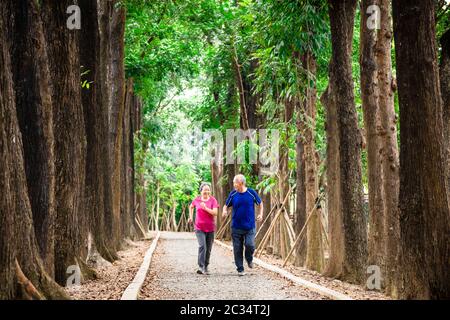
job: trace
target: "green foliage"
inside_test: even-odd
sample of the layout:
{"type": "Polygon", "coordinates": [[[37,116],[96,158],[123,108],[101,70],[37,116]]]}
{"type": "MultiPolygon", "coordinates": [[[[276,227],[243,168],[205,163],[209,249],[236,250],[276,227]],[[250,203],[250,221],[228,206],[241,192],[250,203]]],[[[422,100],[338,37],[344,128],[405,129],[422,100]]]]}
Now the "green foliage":
{"type": "MultiPolygon", "coordinates": [[[[240,128],[240,106],[235,65],[236,61],[243,76],[251,80],[251,88],[246,88],[259,96],[258,113],[264,120],[263,127],[280,129],[282,146],[289,149],[289,169],[295,172],[296,164],[296,120],[299,116],[308,126],[310,121],[297,111],[290,123],[286,125],[282,116],[287,98],[304,99],[306,88],[315,85],[319,98],[328,86],[328,65],[331,56],[330,29],[326,1],[318,0],[168,0],[160,1],[138,0],[120,1],[127,10],[125,43],[126,47],[126,76],[134,79],[135,91],[144,100],[144,124],[135,142],[137,173],[144,175],[149,191],[147,197],[149,204],[154,201],[156,185],[160,187],[162,206],[168,209],[176,202],[178,216],[182,205],[188,204],[197,193],[197,187],[201,181],[211,181],[210,165],[199,162],[196,156],[203,146],[199,141],[193,141],[191,149],[182,159],[173,156],[184,144],[183,139],[192,135],[192,123],[198,125],[198,130],[219,129],[224,135],[227,129],[240,128]],[[310,52],[317,60],[317,72],[314,78],[303,66],[301,57],[310,52]]],[[[355,22],[352,61],[355,90],[355,99],[361,127],[362,119],[360,89],[359,48],[360,40],[359,29],[360,19],[358,11],[355,22]]],[[[316,147],[321,158],[326,156],[325,109],[318,98],[315,133],[316,147]]],[[[267,193],[277,184],[276,176],[266,177],[260,181],[253,174],[252,164],[247,163],[240,166],[240,171],[247,175],[251,184],[267,193]]],[[[448,10],[442,10],[437,28],[439,35],[448,29],[448,10]]],[[[247,151],[251,146],[247,141],[237,147],[247,151]]],[[[363,152],[363,165],[366,169],[366,156],[363,152]]],[[[291,176],[290,184],[294,184],[295,177],[291,176]]],[[[89,82],[81,82],[88,88],[89,82]]]]}

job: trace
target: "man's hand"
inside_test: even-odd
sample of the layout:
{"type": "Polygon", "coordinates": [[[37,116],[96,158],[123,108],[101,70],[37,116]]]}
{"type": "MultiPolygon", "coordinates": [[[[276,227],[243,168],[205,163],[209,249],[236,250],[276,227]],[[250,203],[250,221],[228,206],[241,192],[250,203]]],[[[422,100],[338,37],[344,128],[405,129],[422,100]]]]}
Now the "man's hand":
{"type": "Polygon", "coordinates": [[[228,214],[227,209],[228,209],[226,205],[223,207],[222,214],[222,218],[226,218],[228,214]]]}
{"type": "Polygon", "coordinates": [[[260,222],[263,220],[263,202],[261,202],[259,206],[259,213],[257,217],[257,221],[260,222]]]}

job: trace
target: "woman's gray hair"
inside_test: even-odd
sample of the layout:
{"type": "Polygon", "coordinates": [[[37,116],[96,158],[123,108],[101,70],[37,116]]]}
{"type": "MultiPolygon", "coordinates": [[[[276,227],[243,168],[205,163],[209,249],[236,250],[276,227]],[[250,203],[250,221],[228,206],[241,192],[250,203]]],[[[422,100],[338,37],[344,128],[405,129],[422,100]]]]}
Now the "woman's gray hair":
{"type": "Polygon", "coordinates": [[[208,186],[211,190],[211,184],[207,182],[202,182],[199,188],[199,192],[202,192],[202,189],[206,186],[208,186]]]}

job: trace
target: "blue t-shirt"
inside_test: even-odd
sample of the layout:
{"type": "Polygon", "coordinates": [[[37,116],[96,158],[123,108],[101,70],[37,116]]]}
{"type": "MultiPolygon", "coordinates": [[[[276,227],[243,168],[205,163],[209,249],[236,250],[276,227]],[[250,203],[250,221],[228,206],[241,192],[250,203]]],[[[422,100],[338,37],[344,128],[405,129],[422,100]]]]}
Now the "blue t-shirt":
{"type": "Polygon", "coordinates": [[[258,206],[261,202],[261,200],[256,191],[250,188],[246,188],[248,189],[243,193],[233,190],[229,195],[225,203],[227,207],[232,206],[232,222],[231,227],[237,229],[250,230],[255,228],[255,215],[254,206],[255,202],[258,206]]]}

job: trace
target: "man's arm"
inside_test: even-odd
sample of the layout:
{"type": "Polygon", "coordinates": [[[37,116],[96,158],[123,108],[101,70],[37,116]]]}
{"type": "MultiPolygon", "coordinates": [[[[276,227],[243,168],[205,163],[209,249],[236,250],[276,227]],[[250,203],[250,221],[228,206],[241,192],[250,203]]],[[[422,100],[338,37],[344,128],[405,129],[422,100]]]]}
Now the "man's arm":
{"type": "Polygon", "coordinates": [[[223,207],[222,214],[222,218],[226,218],[228,214],[228,207],[232,207],[232,200],[233,192],[231,192],[227,198],[223,207]]]}
{"type": "Polygon", "coordinates": [[[257,221],[262,221],[263,217],[263,202],[261,202],[258,207],[259,208],[259,212],[257,216],[257,221]]]}
{"type": "Polygon", "coordinates": [[[223,208],[222,213],[222,217],[225,218],[228,216],[228,209],[227,205],[224,205],[223,208]]]}

